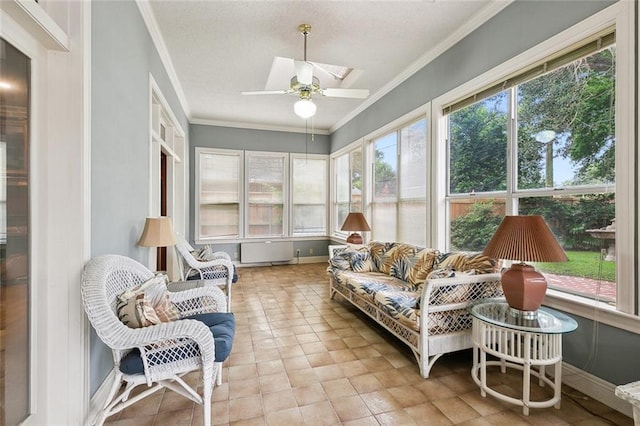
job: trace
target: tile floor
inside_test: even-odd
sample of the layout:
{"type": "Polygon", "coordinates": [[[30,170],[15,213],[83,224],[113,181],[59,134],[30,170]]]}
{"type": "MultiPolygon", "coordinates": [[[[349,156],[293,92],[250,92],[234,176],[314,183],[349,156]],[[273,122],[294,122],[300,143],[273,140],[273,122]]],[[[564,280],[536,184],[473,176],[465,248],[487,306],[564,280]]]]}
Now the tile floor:
{"type": "MultiPolygon", "coordinates": [[[[522,416],[521,408],[500,402],[490,396],[483,398],[470,375],[471,351],[462,351],[445,356],[436,362],[429,379],[422,379],[412,355],[407,348],[346,302],[329,300],[324,264],[239,268],[240,279],[233,289],[233,308],[237,321],[237,332],[232,352],[223,369],[223,384],[213,391],[212,424],[249,425],[499,425],[633,425],[633,420],[567,387],[563,388],[562,408],[532,409],[531,416],[522,416]]],[[[170,391],[161,391],[108,419],[106,425],[202,425],[202,407],[170,391]]],[[[497,371],[489,377],[493,386],[515,396],[522,384],[516,373],[501,374],[497,371]]],[[[532,395],[542,399],[549,389],[532,386],[532,395]]],[[[196,373],[187,378],[193,382],[199,379],[196,373]]]]}

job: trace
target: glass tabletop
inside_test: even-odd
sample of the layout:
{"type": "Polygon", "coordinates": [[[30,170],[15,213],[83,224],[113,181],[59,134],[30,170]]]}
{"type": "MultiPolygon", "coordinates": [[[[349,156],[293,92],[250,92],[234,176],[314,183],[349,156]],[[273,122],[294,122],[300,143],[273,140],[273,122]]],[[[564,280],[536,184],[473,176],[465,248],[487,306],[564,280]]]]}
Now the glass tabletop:
{"type": "Polygon", "coordinates": [[[487,323],[516,330],[546,334],[556,334],[567,333],[573,331],[577,328],[577,322],[572,318],[565,314],[546,307],[540,307],[537,312],[537,318],[533,319],[527,319],[515,316],[506,302],[488,301],[484,301],[473,305],[469,309],[470,313],[475,317],[487,323]]]}

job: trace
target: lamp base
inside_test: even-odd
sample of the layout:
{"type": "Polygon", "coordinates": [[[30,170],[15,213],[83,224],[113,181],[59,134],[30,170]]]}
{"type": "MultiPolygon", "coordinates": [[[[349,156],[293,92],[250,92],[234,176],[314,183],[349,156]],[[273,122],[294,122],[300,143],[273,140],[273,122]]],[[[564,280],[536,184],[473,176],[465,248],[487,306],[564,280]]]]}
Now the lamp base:
{"type": "Polygon", "coordinates": [[[518,311],[525,312],[535,312],[539,308],[543,301],[547,288],[547,284],[543,275],[536,271],[532,266],[522,263],[515,263],[509,269],[502,274],[502,286],[505,297],[510,307],[518,311]]]}
{"type": "Polygon", "coordinates": [[[350,244],[363,244],[363,239],[361,235],[357,233],[352,233],[347,237],[346,242],[350,244]]]}
{"type": "Polygon", "coordinates": [[[536,311],[524,311],[511,307],[510,306],[509,311],[512,317],[513,317],[520,320],[533,320],[537,319],[538,315],[537,309],[536,311]]]}

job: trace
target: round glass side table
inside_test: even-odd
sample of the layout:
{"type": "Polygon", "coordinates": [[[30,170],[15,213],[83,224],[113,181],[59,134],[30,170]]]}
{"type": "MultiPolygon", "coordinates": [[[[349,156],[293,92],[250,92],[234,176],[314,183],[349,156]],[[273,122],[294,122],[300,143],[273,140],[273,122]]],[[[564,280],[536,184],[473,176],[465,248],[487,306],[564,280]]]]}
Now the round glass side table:
{"type": "Polygon", "coordinates": [[[473,379],[480,388],[483,397],[489,394],[503,401],[522,406],[524,415],[529,415],[529,408],[560,407],[561,389],[562,334],[574,331],[577,327],[576,321],[567,315],[545,307],[539,308],[536,319],[526,319],[513,315],[507,303],[500,301],[484,301],[471,306],[469,310],[473,318],[472,340],[473,344],[473,366],[471,372],[473,379]],[[506,368],[514,368],[523,371],[523,382],[522,397],[518,399],[501,393],[487,385],[487,366],[499,366],[502,373],[506,373],[506,368]],[[532,376],[538,378],[538,383],[542,387],[546,384],[553,387],[553,395],[550,399],[542,401],[530,401],[530,384],[532,376]],[[554,377],[547,376],[545,366],[554,366],[554,377]],[[487,354],[494,356],[499,360],[487,360],[487,354]]]}

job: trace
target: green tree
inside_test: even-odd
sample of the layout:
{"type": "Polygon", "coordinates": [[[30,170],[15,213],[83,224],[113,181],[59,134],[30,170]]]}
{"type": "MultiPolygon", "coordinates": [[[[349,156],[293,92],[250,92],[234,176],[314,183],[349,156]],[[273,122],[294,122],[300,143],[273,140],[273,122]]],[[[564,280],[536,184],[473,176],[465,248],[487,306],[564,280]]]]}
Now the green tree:
{"type": "Polygon", "coordinates": [[[464,193],[500,190],[506,189],[506,108],[506,94],[502,93],[495,96],[462,109],[450,114],[450,162],[451,166],[450,189],[452,193],[464,193]]]}
{"type": "Polygon", "coordinates": [[[395,197],[397,193],[397,174],[390,164],[384,161],[384,153],[376,149],[375,154],[374,168],[375,194],[385,196],[391,196],[395,197]]]}
{"type": "Polygon", "coordinates": [[[451,246],[452,250],[459,250],[482,251],[495,232],[502,220],[502,215],[497,215],[494,211],[494,207],[492,202],[476,202],[467,214],[459,216],[452,221],[451,226],[451,246]]]}

